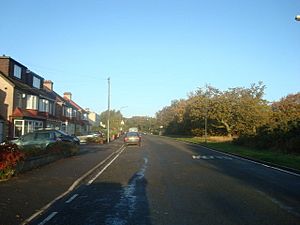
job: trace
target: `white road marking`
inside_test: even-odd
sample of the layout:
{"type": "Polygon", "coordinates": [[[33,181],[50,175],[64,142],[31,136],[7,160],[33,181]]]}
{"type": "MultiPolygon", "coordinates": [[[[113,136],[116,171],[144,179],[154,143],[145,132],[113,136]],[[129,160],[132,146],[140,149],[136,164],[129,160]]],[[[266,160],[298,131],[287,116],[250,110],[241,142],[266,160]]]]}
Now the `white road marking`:
{"type": "Polygon", "coordinates": [[[74,194],[73,196],[66,201],[65,202],[65,203],[69,203],[73,201],[78,195],[79,194],[74,194]]]}
{"type": "Polygon", "coordinates": [[[68,190],[63,193],[59,196],[43,207],[38,211],[28,218],[21,223],[23,225],[27,224],[37,217],[39,216],[49,208],[50,208],[50,206],[60,199],[61,199],[75,189],[75,188],[78,184],[95,170],[107,161],[111,156],[117,152],[120,152],[124,147],[124,145],[122,145],[121,148],[114,152],[113,152],[107,157],[102,161],[79,178],[70,186],[68,190]]]}
{"type": "Polygon", "coordinates": [[[52,212],[51,214],[40,223],[37,225],[43,225],[50,221],[57,213],[58,215],[58,212],[52,212]]]}
{"type": "Polygon", "coordinates": [[[234,155],[219,151],[213,149],[200,145],[189,143],[188,144],[199,147],[207,149],[211,151],[226,155],[227,156],[230,158],[232,157],[233,158],[246,161],[259,165],[275,170],[285,173],[295,176],[300,177],[300,174],[296,173],[283,169],[282,169],[272,166],[262,163],[249,159],[248,159],[234,155]]]}
{"type": "Polygon", "coordinates": [[[224,160],[222,159],[228,160],[232,160],[232,158],[227,156],[221,156],[205,155],[192,155],[192,158],[195,159],[202,159],[206,160],[217,159],[224,160]]]}
{"type": "Polygon", "coordinates": [[[95,174],[97,175],[93,177],[87,184],[88,185],[92,184],[95,180],[96,179],[112,164],[120,155],[125,149],[125,147],[109,162],[98,174],[95,174]]]}

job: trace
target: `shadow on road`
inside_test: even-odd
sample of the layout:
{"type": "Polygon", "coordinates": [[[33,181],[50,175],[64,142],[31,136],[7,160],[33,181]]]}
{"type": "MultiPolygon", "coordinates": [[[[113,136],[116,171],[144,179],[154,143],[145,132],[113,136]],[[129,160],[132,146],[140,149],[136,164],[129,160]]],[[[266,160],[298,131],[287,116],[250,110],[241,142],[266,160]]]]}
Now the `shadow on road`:
{"type": "MultiPolygon", "coordinates": [[[[56,204],[52,210],[55,210],[59,213],[46,224],[66,225],[65,224],[73,225],[77,224],[96,225],[100,224],[111,225],[151,225],[148,200],[146,192],[147,182],[141,169],[131,177],[126,186],[123,186],[118,183],[99,183],[95,182],[88,186],[82,186],[78,191],[77,189],[78,196],[75,200],[68,204],[63,202],[56,204]]],[[[38,220],[31,224],[37,224],[42,221],[38,220]]]]}

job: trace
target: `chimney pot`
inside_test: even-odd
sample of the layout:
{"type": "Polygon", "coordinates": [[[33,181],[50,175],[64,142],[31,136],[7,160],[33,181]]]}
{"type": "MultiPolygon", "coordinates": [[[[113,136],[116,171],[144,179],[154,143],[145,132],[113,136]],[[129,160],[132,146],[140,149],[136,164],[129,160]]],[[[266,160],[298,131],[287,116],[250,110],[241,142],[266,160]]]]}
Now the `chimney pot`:
{"type": "Polygon", "coordinates": [[[70,92],[65,92],[64,94],[64,98],[66,98],[70,100],[72,100],[72,93],[70,92]]]}
{"type": "Polygon", "coordinates": [[[43,86],[46,87],[52,91],[53,91],[53,82],[50,80],[44,80],[43,86]]]}

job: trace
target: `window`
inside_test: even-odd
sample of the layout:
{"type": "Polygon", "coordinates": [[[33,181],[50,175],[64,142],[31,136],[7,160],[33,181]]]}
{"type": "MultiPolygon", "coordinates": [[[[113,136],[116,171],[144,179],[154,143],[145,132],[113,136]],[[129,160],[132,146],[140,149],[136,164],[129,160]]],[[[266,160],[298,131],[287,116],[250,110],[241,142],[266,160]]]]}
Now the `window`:
{"type": "Polygon", "coordinates": [[[40,99],[39,102],[39,111],[44,112],[49,112],[49,101],[45,99],[40,99]]]}
{"type": "Polygon", "coordinates": [[[27,102],[26,109],[32,109],[37,110],[38,108],[38,100],[37,96],[31,95],[27,95],[27,102]]]}
{"type": "Polygon", "coordinates": [[[35,137],[35,134],[34,133],[31,133],[27,134],[22,137],[24,142],[33,141],[35,137]]]}
{"type": "Polygon", "coordinates": [[[16,107],[18,107],[22,108],[22,94],[18,92],[16,94],[16,100],[15,101],[16,107]]]}
{"type": "Polygon", "coordinates": [[[24,125],[23,127],[24,121],[22,120],[14,120],[14,137],[19,137],[23,135],[24,133],[24,125]]]}
{"type": "Polygon", "coordinates": [[[43,128],[43,123],[42,121],[28,120],[14,120],[14,137],[19,137],[23,135],[34,131],[35,130],[42,128],[43,128]]]}
{"type": "Polygon", "coordinates": [[[54,103],[53,102],[49,102],[49,112],[51,115],[55,115],[55,110],[54,103]]]}
{"type": "Polygon", "coordinates": [[[14,77],[16,77],[20,79],[21,79],[21,74],[22,68],[20,66],[16,65],[14,65],[14,77]]]}
{"type": "Polygon", "coordinates": [[[77,114],[77,111],[74,109],[73,108],[72,117],[76,118],[77,114]]]}
{"type": "Polygon", "coordinates": [[[43,132],[39,133],[36,133],[36,139],[41,140],[45,140],[54,139],[54,133],[52,132],[43,132]]]}
{"type": "Polygon", "coordinates": [[[72,117],[72,108],[67,108],[67,115],[66,116],[70,118],[72,117]]]}
{"type": "Polygon", "coordinates": [[[33,87],[40,89],[41,84],[41,80],[38,78],[34,76],[33,77],[33,87]]]}

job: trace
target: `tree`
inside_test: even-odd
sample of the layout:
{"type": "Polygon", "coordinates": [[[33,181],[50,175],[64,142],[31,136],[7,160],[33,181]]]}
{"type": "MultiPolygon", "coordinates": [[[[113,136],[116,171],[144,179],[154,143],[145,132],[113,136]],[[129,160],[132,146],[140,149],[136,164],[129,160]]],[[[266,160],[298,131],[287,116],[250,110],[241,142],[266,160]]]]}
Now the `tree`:
{"type": "Polygon", "coordinates": [[[283,98],[279,101],[272,104],[273,114],[273,119],[272,124],[273,122],[273,127],[284,125],[285,126],[291,121],[295,121],[300,120],[300,92],[296,93],[298,94],[291,94],[283,98]]]}
{"type": "MultiPolygon", "coordinates": [[[[110,113],[110,128],[113,130],[120,130],[121,122],[123,120],[123,116],[120,111],[111,110],[110,113]]],[[[102,123],[103,124],[107,124],[108,116],[108,111],[106,110],[100,114],[100,120],[102,123]]]]}

